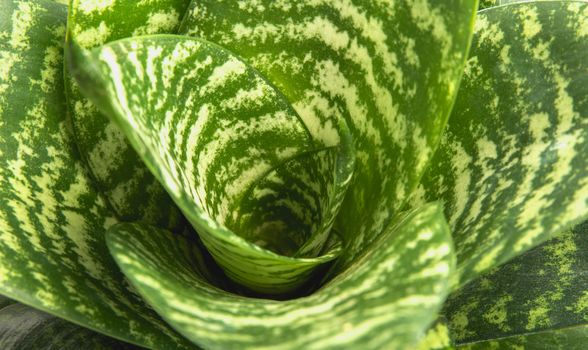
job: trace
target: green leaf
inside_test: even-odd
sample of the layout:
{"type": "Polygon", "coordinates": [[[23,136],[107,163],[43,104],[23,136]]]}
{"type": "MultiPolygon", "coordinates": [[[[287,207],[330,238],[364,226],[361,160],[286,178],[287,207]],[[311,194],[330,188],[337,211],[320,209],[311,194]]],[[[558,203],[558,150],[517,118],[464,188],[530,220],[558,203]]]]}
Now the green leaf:
{"type": "MultiPolygon", "coordinates": [[[[480,3],[479,7],[480,9],[484,9],[497,6],[506,5],[514,3],[525,2],[529,2],[550,1],[555,1],[553,0],[482,0],[480,3]]],[[[568,1],[572,2],[585,1],[587,0],[558,0],[561,1],[568,1]]]]}
{"type": "MultiPolygon", "coordinates": [[[[450,329],[457,343],[467,343],[485,341],[489,344],[496,339],[511,338],[504,344],[523,342],[551,344],[555,345],[559,342],[565,340],[570,344],[580,341],[579,336],[586,333],[588,322],[588,283],[585,278],[588,267],[588,221],[518,257],[466,285],[458,292],[451,296],[444,310],[450,322],[450,329]]],[[[586,344],[584,339],[579,344],[586,344]]]]}
{"type": "Polygon", "coordinates": [[[456,247],[461,282],[465,283],[490,268],[506,261],[579,222],[588,215],[588,103],[588,81],[586,57],[588,53],[588,6],[581,2],[540,2],[516,4],[485,10],[479,14],[470,57],[447,132],[420,191],[426,200],[444,199],[456,247]]]}
{"type": "Polygon", "coordinates": [[[0,293],[25,304],[33,306],[73,322],[120,339],[150,347],[165,348],[190,348],[186,341],[171,329],[133,292],[107,250],[104,240],[105,229],[117,222],[88,179],[66,127],[63,81],[63,43],[65,35],[66,7],[51,1],[21,1],[1,0],[0,5],[0,108],[0,293]]]}
{"type": "Polygon", "coordinates": [[[469,0],[434,1],[346,1],[308,0],[291,3],[280,1],[244,1],[194,0],[179,32],[204,38],[232,50],[268,77],[288,99],[305,122],[316,139],[320,139],[342,115],[349,126],[356,146],[357,164],[355,176],[335,226],[343,237],[345,249],[334,272],[344,270],[383,230],[416,186],[436,147],[442,133],[457,90],[471,36],[477,1],[469,0]]]}
{"type": "Polygon", "coordinates": [[[0,295],[0,310],[7,306],[8,306],[15,303],[13,300],[6,297],[2,295],[0,295]]]}
{"type": "MultiPolygon", "coordinates": [[[[124,220],[143,220],[177,230],[185,225],[185,220],[167,193],[148,170],[113,122],[99,113],[98,109],[81,94],[74,81],[68,73],[66,77],[66,91],[69,120],[73,129],[77,146],[85,162],[98,189],[103,192],[117,216],[124,220]]],[[[71,0],[68,22],[68,29],[79,44],[86,48],[96,47],[108,42],[131,36],[160,33],[174,33],[189,3],[189,0],[111,1],[79,0],[71,0]]]]}
{"type": "Polygon", "coordinates": [[[157,228],[138,224],[121,224],[111,228],[107,237],[110,250],[124,272],[139,291],[174,328],[199,345],[208,349],[258,349],[262,348],[283,349],[335,349],[346,348],[379,349],[383,347],[394,349],[411,349],[433,321],[449,289],[448,279],[453,270],[454,263],[450,234],[439,204],[430,204],[404,215],[386,230],[347,271],[337,276],[312,295],[287,301],[279,301],[241,297],[210,286],[197,271],[197,247],[178,236],[157,228]]]}
{"type": "Polygon", "coordinates": [[[523,349],[546,350],[551,350],[555,349],[562,350],[583,350],[586,346],[586,340],[588,336],[588,327],[584,326],[578,327],[571,327],[554,330],[546,332],[541,332],[519,336],[515,336],[469,344],[458,346],[457,349],[462,350],[473,350],[494,349],[498,350],[503,349],[523,349]]]}
{"type": "Polygon", "coordinates": [[[191,223],[197,229],[204,244],[230,278],[258,292],[269,294],[278,294],[293,291],[307,281],[317,267],[337,257],[340,250],[340,244],[319,255],[329,236],[330,228],[352,175],[354,155],[349,134],[342,120],[330,130],[328,144],[316,144],[304,124],[280,94],[254,70],[226,50],[204,41],[181,36],[158,35],[124,40],[103,46],[88,54],[70,45],[71,69],[84,93],[116,121],[147,165],[168,191],[191,223]],[[301,244],[310,239],[308,245],[301,246],[296,258],[282,255],[280,247],[286,240],[301,244]],[[309,228],[291,227],[292,223],[308,224],[309,228]]]}
{"type": "Polygon", "coordinates": [[[417,350],[448,350],[452,348],[453,341],[450,337],[447,319],[443,316],[440,316],[431,326],[428,330],[426,334],[423,338],[418,345],[417,350]]]}
{"type": "Polygon", "coordinates": [[[59,318],[21,304],[13,304],[0,309],[0,347],[4,350],[77,350],[81,349],[88,350],[131,350],[140,348],[116,340],[73,324],[59,318]]]}

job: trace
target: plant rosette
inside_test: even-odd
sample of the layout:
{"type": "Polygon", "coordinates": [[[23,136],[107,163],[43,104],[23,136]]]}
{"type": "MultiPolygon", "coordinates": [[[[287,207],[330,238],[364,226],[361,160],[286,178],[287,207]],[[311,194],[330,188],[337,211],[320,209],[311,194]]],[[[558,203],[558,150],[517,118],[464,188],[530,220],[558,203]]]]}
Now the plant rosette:
{"type": "Polygon", "coordinates": [[[329,1],[107,0],[35,1],[0,0],[0,293],[11,299],[0,299],[0,343],[3,349],[131,349],[137,347],[156,349],[410,349],[534,347],[578,348],[588,336],[588,286],[581,276],[588,266],[584,255],[588,196],[588,6],[583,1],[483,1],[329,1]]]}

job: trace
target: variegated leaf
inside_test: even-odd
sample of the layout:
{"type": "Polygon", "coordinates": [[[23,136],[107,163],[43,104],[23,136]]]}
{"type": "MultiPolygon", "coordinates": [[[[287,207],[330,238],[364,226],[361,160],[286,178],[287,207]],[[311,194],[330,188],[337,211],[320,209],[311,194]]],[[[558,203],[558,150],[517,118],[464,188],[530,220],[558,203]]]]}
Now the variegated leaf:
{"type": "MultiPolygon", "coordinates": [[[[524,2],[528,2],[549,1],[555,1],[553,0],[481,0],[480,3],[479,7],[480,9],[484,9],[497,6],[505,5],[513,3],[524,2]]],[[[583,1],[587,1],[585,0],[559,0],[562,1],[570,1],[574,2],[583,1]]]]}
{"type": "MultiPolygon", "coordinates": [[[[87,99],[83,97],[69,73],[66,77],[66,89],[68,114],[78,148],[96,185],[105,196],[117,215],[124,220],[143,220],[179,230],[186,223],[180,212],[164,189],[152,175],[126,140],[123,133],[87,99]]],[[[175,32],[188,5],[189,0],[161,0],[139,1],[111,0],[100,1],[94,0],[71,0],[68,22],[68,29],[79,44],[86,48],[96,47],[108,42],[131,36],[175,32]]]]}
{"type": "Polygon", "coordinates": [[[170,233],[153,227],[130,224],[122,224],[112,228],[107,237],[110,250],[122,269],[139,291],[171,325],[195,343],[207,349],[383,349],[411,349],[433,321],[449,289],[448,278],[453,271],[454,261],[450,235],[440,204],[430,204],[405,215],[385,231],[347,271],[336,277],[310,296],[284,301],[240,297],[209,285],[197,272],[197,247],[170,233]]]}
{"type": "Polygon", "coordinates": [[[423,338],[418,345],[417,350],[448,350],[452,348],[453,341],[450,337],[449,329],[448,324],[448,320],[443,316],[439,316],[435,322],[431,326],[423,338]]]}
{"type": "Polygon", "coordinates": [[[116,121],[147,165],[166,188],[200,235],[205,246],[231,279],[260,293],[277,294],[292,291],[304,284],[317,267],[337,257],[341,244],[332,245],[329,250],[323,251],[331,226],[353,172],[354,156],[349,133],[342,119],[331,127],[320,144],[314,141],[305,125],[280,93],[254,70],[228,51],[204,41],[181,36],[162,35],[130,39],[103,46],[87,54],[74,45],[70,46],[71,70],[75,75],[82,91],[116,121]],[[300,251],[293,257],[280,250],[285,241],[292,241],[300,251]],[[309,246],[300,246],[310,238],[309,246]]]}
{"type": "Polygon", "coordinates": [[[480,345],[472,345],[471,348],[476,349],[484,345],[488,348],[496,348],[519,345],[531,349],[541,348],[550,349],[580,349],[585,346],[588,333],[588,282],[585,275],[588,270],[588,221],[512,260],[506,264],[470,283],[453,295],[448,302],[445,312],[450,321],[450,328],[457,342],[463,344],[481,342],[480,345]]]}
{"type": "Polygon", "coordinates": [[[588,76],[588,5],[582,2],[540,2],[508,5],[480,12],[473,43],[464,78],[445,137],[419,192],[427,199],[444,199],[455,242],[461,279],[464,283],[490,268],[504,262],[564,230],[588,215],[588,76]]]}
{"type": "Polygon", "coordinates": [[[478,1],[470,0],[435,1],[421,0],[408,1],[306,0],[293,2],[247,0],[243,1],[195,0],[179,32],[204,38],[234,51],[263,73],[283,92],[317,139],[324,138],[341,115],[346,119],[356,144],[357,171],[336,226],[345,241],[345,250],[338,262],[342,271],[379,234],[416,186],[436,147],[451,108],[465,61],[478,1]]]}
{"type": "Polygon", "coordinates": [[[38,310],[17,303],[13,303],[0,309],[0,348],[4,350],[77,350],[81,349],[88,350],[139,350],[140,348],[116,340],[82,327],[75,325],[64,320],[38,310]]]}
{"type": "Polygon", "coordinates": [[[65,36],[66,7],[51,1],[24,1],[0,0],[0,293],[16,300],[109,335],[145,346],[163,349],[190,348],[188,342],[172,330],[131,290],[108,252],[104,240],[105,229],[116,222],[105,203],[92,186],[66,129],[63,77],[63,43],[65,36]]]}
{"type": "Polygon", "coordinates": [[[459,350],[491,350],[514,349],[552,350],[584,350],[586,347],[586,340],[588,337],[588,327],[584,325],[580,326],[569,327],[543,332],[531,333],[524,335],[507,337],[498,339],[461,345],[456,348],[459,350]]]}

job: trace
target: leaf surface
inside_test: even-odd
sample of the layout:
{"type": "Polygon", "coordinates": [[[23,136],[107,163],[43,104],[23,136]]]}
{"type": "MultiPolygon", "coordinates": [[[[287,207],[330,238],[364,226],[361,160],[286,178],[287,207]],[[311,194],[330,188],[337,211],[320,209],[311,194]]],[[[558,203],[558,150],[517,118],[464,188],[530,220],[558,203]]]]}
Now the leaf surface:
{"type": "Polygon", "coordinates": [[[353,262],[356,256],[377,237],[416,186],[436,147],[442,133],[458,87],[470,39],[477,2],[472,0],[454,1],[406,1],[312,0],[295,2],[246,0],[240,1],[197,0],[192,3],[190,11],[182,24],[180,32],[201,37],[234,51],[266,76],[288,99],[317,139],[321,139],[342,115],[347,121],[356,147],[357,165],[355,174],[336,226],[344,240],[345,250],[338,262],[340,271],[353,262]]]}
{"type": "Polygon", "coordinates": [[[197,272],[197,247],[170,233],[150,226],[137,224],[121,224],[111,228],[107,237],[110,250],[122,269],[146,300],[153,304],[159,313],[180,332],[200,346],[210,349],[334,349],[347,348],[378,349],[385,347],[396,349],[411,349],[434,320],[437,311],[441,306],[449,287],[448,279],[454,266],[449,232],[439,204],[431,204],[404,215],[398,222],[387,228],[386,233],[367,250],[350,269],[334,278],[311,296],[285,301],[245,298],[210,286],[197,272]]]}
{"type": "Polygon", "coordinates": [[[461,282],[465,283],[492,267],[503,263],[579,222],[588,215],[588,111],[588,66],[585,58],[588,53],[587,31],[588,5],[582,2],[539,2],[508,5],[480,12],[470,56],[448,129],[419,192],[426,200],[443,199],[455,241],[461,282]]]}
{"type": "Polygon", "coordinates": [[[140,348],[116,340],[68,322],[64,320],[38,310],[16,303],[0,309],[0,347],[4,350],[77,350],[81,349],[88,350],[139,350],[140,348]]]}
{"type": "MultiPolygon", "coordinates": [[[[164,189],[148,170],[140,158],[128,143],[123,133],[87,99],[81,93],[73,78],[68,73],[65,78],[68,114],[78,148],[98,189],[104,193],[110,205],[118,216],[124,220],[143,220],[172,229],[179,230],[186,224],[180,212],[164,189]]],[[[188,0],[121,1],[71,0],[68,22],[68,30],[78,43],[86,48],[92,48],[122,38],[140,35],[175,32],[188,5],[188,0]]]]}
{"type": "Polygon", "coordinates": [[[566,344],[573,348],[585,343],[585,337],[588,324],[588,283],[585,277],[588,270],[588,242],[585,237],[588,232],[588,222],[585,222],[514,259],[466,285],[458,292],[453,294],[446,304],[445,312],[450,322],[450,328],[456,342],[462,344],[482,341],[490,348],[496,344],[520,344],[533,348],[533,344],[545,347],[552,346],[564,349],[566,344]]]}
{"type": "Polygon", "coordinates": [[[66,127],[63,81],[63,44],[65,36],[66,7],[51,1],[21,1],[1,0],[0,5],[0,38],[7,38],[0,41],[0,293],[20,302],[41,309],[78,324],[127,341],[161,349],[190,348],[186,341],[171,329],[133,292],[108,252],[104,240],[105,230],[117,221],[90,182],[66,127]]]}
{"type": "Polygon", "coordinates": [[[72,43],[70,48],[72,69],[82,90],[118,124],[147,165],[168,191],[198,232],[205,246],[231,279],[260,293],[277,294],[294,290],[308,280],[317,267],[337,257],[341,249],[339,244],[320,254],[329,237],[330,228],[353,172],[354,154],[349,133],[342,120],[330,130],[328,145],[314,141],[306,126],[280,93],[254,70],[228,51],[204,41],[183,36],[158,35],[124,40],[101,47],[86,55],[72,43]],[[299,241],[301,257],[286,256],[280,250],[284,240],[299,241]],[[292,228],[292,223],[308,223],[309,229],[292,228]]]}

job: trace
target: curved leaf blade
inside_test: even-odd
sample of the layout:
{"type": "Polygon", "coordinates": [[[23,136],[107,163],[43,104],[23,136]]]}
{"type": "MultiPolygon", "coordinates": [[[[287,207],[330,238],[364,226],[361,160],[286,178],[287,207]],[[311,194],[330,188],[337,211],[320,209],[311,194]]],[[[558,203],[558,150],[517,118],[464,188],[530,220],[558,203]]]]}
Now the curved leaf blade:
{"type": "Polygon", "coordinates": [[[198,254],[197,247],[163,230],[139,224],[123,224],[113,227],[107,236],[109,248],[122,269],[146,300],[153,304],[161,315],[180,332],[202,347],[213,349],[258,349],[262,348],[283,349],[301,348],[310,349],[331,349],[360,347],[364,349],[379,349],[384,346],[396,349],[410,349],[426,331],[441,306],[449,288],[448,278],[454,266],[450,236],[440,205],[431,204],[407,214],[386,231],[349,270],[336,277],[311,296],[285,301],[279,301],[241,297],[210,286],[198,273],[194,255],[198,254]]]}
{"type": "Polygon", "coordinates": [[[338,261],[339,271],[350,265],[366,246],[379,235],[416,186],[437,145],[451,109],[467,54],[478,1],[398,1],[320,0],[297,1],[294,5],[283,2],[250,0],[242,1],[194,0],[179,32],[204,38],[232,50],[269,78],[288,99],[318,140],[342,114],[350,128],[356,145],[357,167],[348,195],[342,207],[336,227],[341,233],[346,249],[338,261]]]}
{"type": "Polygon", "coordinates": [[[490,344],[496,340],[501,344],[501,338],[513,338],[504,344],[528,341],[530,345],[540,341],[555,345],[569,334],[571,344],[578,340],[578,335],[585,334],[588,323],[588,284],[585,277],[588,270],[588,242],[585,237],[588,232],[588,221],[529,251],[468,284],[450,297],[444,310],[450,322],[450,328],[457,343],[486,342],[490,344]]]}
{"type": "Polygon", "coordinates": [[[4,350],[77,350],[81,349],[90,350],[139,350],[140,348],[114,339],[70,323],[64,320],[21,304],[14,304],[0,309],[0,347],[4,350]]]}
{"type": "Polygon", "coordinates": [[[63,85],[63,45],[65,34],[66,7],[51,1],[21,1],[1,0],[0,5],[0,37],[9,39],[0,42],[0,293],[18,301],[111,336],[149,347],[190,349],[191,345],[171,329],[131,290],[108,252],[104,240],[105,229],[117,221],[89,180],[66,127],[63,85]]]}
{"type": "MultiPolygon", "coordinates": [[[[332,249],[316,257],[298,258],[279,255],[243,237],[243,233],[233,229],[233,221],[251,214],[249,206],[242,206],[241,201],[250,187],[260,183],[286,162],[307,160],[306,167],[318,164],[310,157],[299,156],[320,151],[304,124],[282,96],[254,70],[229,52],[211,43],[187,37],[158,35],[124,40],[101,47],[87,55],[73,44],[69,47],[72,69],[82,90],[116,122],[155,176],[166,188],[193,226],[197,229],[204,244],[229,277],[255,291],[267,294],[279,294],[295,290],[307,281],[317,267],[335,258],[341,249],[332,249]]],[[[320,187],[322,183],[331,200],[318,202],[323,213],[336,210],[349,183],[353,152],[349,151],[351,138],[342,130],[333,129],[327,146],[336,150],[332,157],[333,169],[327,169],[326,178],[334,177],[333,181],[320,181],[314,184],[320,187]]],[[[285,180],[294,178],[287,170],[272,183],[280,185],[279,194],[293,189],[285,180]]],[[[285,198],[279,200],[295,207],[305,205],[306,197],[302,195],[300,200],[285,198]]],[[[253,197],[262,198],[266,191],[262,189],[253,197]]],[[[303,195],[316,196],[302,188],[303,195]]],[[[254,222],[253,229],[265,222],[254,222]]],[[[317,186],[305,185],[312,190],[317,186]]]]}
{"type": "MultiPolygon", "coordinates": [[[[124,220],[145,220],[163,227],[179,231],[186,223],[180,212],[164,189],[148,170],[140,158],[128,143],[123,133],[87,99],[81,93],[74,79],[67,73],[66,78],[66,90],[68,114],[76,143],[97,188],[103,193],[118,217],[124,220]]],[[[68,30],[78,43],[86,48],[93,48],[122,38],[139,35],[175,32],[188,5],[188,0],[113,1],[71,0],[68,22],[68,30]]]]}
{"type": "Polygon", "coordinates": [[[423,183],[425,200],[444,199],[455,242],[461,281],[465,283],[490,268],[506,261],[580,221],[588,215],[588,136],[588,80],[586,56],[588,52],[586,34],[582,26],[588,13],[588,6],[582,2],[540,2],[515,4],[486,10],[479,14],[470,58],[446,135],[423,183]]]}

